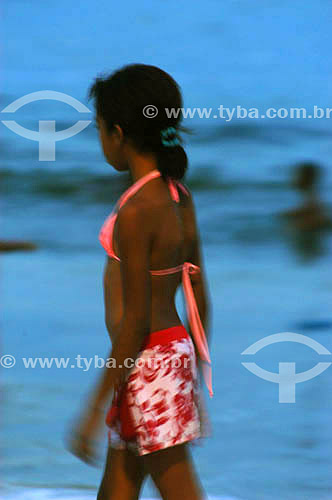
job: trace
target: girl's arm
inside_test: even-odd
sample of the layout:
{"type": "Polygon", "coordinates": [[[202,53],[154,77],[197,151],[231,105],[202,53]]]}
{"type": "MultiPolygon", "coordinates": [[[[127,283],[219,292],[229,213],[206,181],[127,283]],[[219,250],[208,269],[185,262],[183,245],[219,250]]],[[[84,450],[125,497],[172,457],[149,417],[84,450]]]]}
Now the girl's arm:
{"type": "Polygon", "coordinates": [[[139,352],[144,339],[150,333],[151,301],[151,288],[150,261],[152,238],[152,232],[148,227],[149,216],[145,205],[135,200],[135,204],[129,200],[119,213],[117,222],[118,226],[118,240],[123,296],[123,317],[109,356],[112,360],[110,367],[106,365],[97,384],[90,398],[90,405],[95,408],[103,408],[112,390],[123,382],[129,369],[125,365],[125,360],[131,357],[130,364],[134,362],[139,352]]]}
{"type": "Polygon", "coordinates": [[[112,343],[113,344],[120,325],[123,314],[122,305],[122,300],[113,301],[113,297],[112,290],[118,291],[118,287],[121,287],[121,276],[119,275],[116,280],[111,279],[112,265],[108,256],[104,269],[103,278],[104,311],[104,315],[105,325],[112,343]],[[113,303],[111,308],[109,304],[113,303]],[[120,282],[119,284],[118,279],[120,282]]]}

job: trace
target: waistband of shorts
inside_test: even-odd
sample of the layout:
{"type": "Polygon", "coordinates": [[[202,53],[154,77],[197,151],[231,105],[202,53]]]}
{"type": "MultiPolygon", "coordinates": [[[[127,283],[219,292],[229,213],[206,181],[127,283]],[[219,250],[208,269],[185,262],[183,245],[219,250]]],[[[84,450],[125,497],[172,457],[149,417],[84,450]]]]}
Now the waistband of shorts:
{"type": "Polygon", "coordinates": [[[164,345],[174,340],[179,340],[185,338],[189,338],[189,335],[184,325],[177,325],[172,327],[152,332],[148,335],[144,342],[143,341],[142,349],[150,348],[156,345],[164,345]]]}

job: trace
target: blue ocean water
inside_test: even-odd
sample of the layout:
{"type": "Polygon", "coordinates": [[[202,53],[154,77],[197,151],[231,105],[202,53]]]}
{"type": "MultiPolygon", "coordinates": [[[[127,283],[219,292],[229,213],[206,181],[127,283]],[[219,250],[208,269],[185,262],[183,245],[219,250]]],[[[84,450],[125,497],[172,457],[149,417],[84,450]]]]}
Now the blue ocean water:
{"type": "MultiPolygon", "coordinates": [[[[331,273],[331,233],[309,235],[309,241],[289,231],[278,215],[301,200],[290,186],[293,164],[303,160],[317,161],[325,170],[320,196],[328,203],[332,201],[331,130],[328,119],[231,120],[197,119],[185,121],[197,133],[186,140],[190,167],[185,181],[194,193],[213,308],[212,351],[215,397],[207,402],[213,426],[213,438],[192,453],[208,498],[228,500],[330,500],[332,496],[331,368],[307,382],[296,384],[296,403],[278,403],[278,386],[255,376],[244,368],[242,352],[258,339],[280,332],[296,332],[312,338],[332,352],[331,273]]],[[[118,175],[104,162],[93,124],[74,137],[56,144],[56,162],[38,162],[38,143],[16,136],[1,123],[2,238],[31,240],[38,245],[37,251],[2,254],[1,280],[2,318],[1,352],[17,357],[13,369],[2,369],[1,480],[4,499],[94,499],[103,469],[85,466],[66,451],[63,440],[66,430],[97,375],[96,370],[24,368],[21,357],[47,357],[104,356],[109,346],[103,320],[102,273],[105,256],[97,238],[101,224],[128,183],[126,175],[118,175]]],[[[78,7],[60,0],[55,4],[4,0],[2,8],[3,76],[1,87],[1,109],[23,95],[42,90],[53,90],[71,95],[93,109],[86,99],[87,89],[96,75],[133,61],[155,64],[170,72],[181,85],[186,107],[243,106],[261,108],[331,106],[330,26],[332,9],[329,2],[276,2],[212,1],[205,3],[151,2],[93,3],[82,0],[78,7]]],[[[323,357],[305,346],[285,342],[257,352],[254,361],[267,371],[278,372],[279,362],[296,362],[296,373],[308,370],[321,361],[332,361],[332,355],[323,357]]],[[[80,119],[93,119],[59,102],[43,101],[25,106],[9,118],[28,128],[38,130],[38,120],[56,120],[57,130],[65,129],[80,119]]],[[[144,488],[144,498],[157,498],[150,482],[144,488]]],[[[178,305],[183,315],[183,303],[179,294],[178,305]]],[[[99,445],[103,457],[106,440],[99,445]]]]}

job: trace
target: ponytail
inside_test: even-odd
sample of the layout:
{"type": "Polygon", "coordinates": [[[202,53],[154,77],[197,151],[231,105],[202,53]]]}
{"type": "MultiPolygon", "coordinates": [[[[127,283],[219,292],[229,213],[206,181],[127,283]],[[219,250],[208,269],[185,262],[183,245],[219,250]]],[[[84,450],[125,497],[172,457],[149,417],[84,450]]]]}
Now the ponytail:
{"type": "Polygon", "coordinates": [[[183,178],[185,174],[188,167],[188,160],[187,155],[184,149],[181,145],[177,145],[172,147],[164,147],[160,149],[157,153],[157,168],[161,173],[163,178],[170,177],[174,179],[179,180],[183,178]]]}

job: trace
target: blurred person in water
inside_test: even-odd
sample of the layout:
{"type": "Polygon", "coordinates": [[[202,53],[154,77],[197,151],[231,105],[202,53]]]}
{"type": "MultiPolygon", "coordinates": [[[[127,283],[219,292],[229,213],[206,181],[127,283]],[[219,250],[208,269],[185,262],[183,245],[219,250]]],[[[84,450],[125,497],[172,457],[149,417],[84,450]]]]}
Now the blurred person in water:
{"type": "Polygon", "coordinates": [[[321,199],[319,191],[319,185],[322,179],[322,167],[312,162],[305,162],[296,165],[291,183],[293,188],[297,189],[302,196],[303,199],[299,206],[281,213],[288,226],[288,236],[294,250],[305,260],[319,257],[327,252],[327,247],[324,234],[332,228],[332,218],[329,208],[321,199]]]}
{"type": "Polygon", "coordinates": [[[303,196],[303,202],[297,207],[287,211],[283,214],[292,224],[296,228],[302,230],[311,230],[332,228],[332,219],[327,207],[321,200],[319,194],[319,185],[322,175],[322,168],[316,164],[312,163],[301,163],[296,166],[292,184],[303,196]]]}

